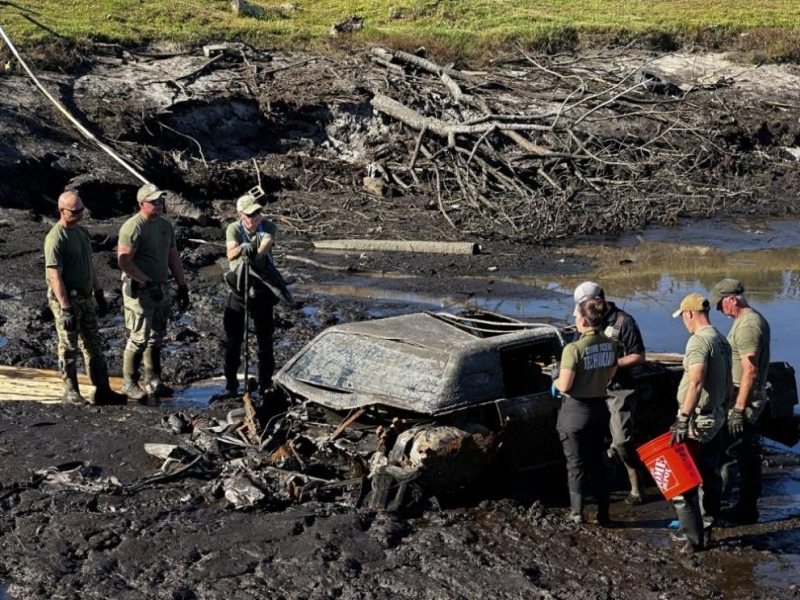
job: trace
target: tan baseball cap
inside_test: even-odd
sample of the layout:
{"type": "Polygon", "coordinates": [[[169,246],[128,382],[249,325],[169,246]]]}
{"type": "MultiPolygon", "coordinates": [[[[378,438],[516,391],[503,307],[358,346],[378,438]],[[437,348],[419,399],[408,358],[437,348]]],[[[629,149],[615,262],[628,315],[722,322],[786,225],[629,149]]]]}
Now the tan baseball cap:
{"type": "Polygon", "coordinates": [[[167,194],[167,192],[161,190],[153,184],[149,183],[140,187],[137,193],[137,202],[139,203],[158,199],[167,194]]]}
{"type": "Polygon", "coordinates": [[[257,201],[253,195],[249,194],[245,194],[238,199],[236,205],[237,212],[241,212],[247,215],[252,215],[262,210],[262,206],[257,201]]]}
{"type": "Polygon", "coordinates": [[[698,293],[692,293],[682,299],[679,309],[672,314],[673,318],[677,318],[685,311],[709,311],[709,300],[700,294],[698,293]]]}

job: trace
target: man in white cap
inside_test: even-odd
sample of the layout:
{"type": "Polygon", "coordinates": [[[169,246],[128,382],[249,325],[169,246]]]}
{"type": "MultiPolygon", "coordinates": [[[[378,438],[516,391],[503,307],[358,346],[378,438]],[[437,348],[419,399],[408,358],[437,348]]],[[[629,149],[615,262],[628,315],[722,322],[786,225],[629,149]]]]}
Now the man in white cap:
{"type": "Polygon", "coordinates": [[[277,232],[276,224],[262,218],[262,207],[253,195],[245,194],[238,199],[236,205],[238,219],[226,228],[226,250],[230,271],[226,280],[232,285],[223,319],[226,336],[224,373],[226,381],[226,395],[233,397],[238,394],[238,370],[241,364],[241,352],[247,319],[251,318],[254,325],[258,349],[258,379],[259,391],[263,396],[271,386],[274,367],[273,337],[274,331],[273,308],[278,299],[259,277],[249,277],[247,290],[233,283],[235,278],[230,277],[245,260],[248,264],[244,266],[252,272],[263,273],[272,262],[272,252],[277,232]],[[248,294],[246,316],[244,294],[248,294]]]}
{"type": "Polygon", "coordinates": [[[677,514],[681,533],[678,539],[683,543],[682,552],[690,553],[705,548],[711,528],[719,516],[722,487],[719,465],[722,452],[722,429],[725,423],[725,405],[732,388],[731,369],[732,357],[730,345],[723,335],[709,323],[709,300],[696,292],[685,296],[673,317],[680,317],[690,334],[683,358],[683,374],[677,393],[679,411],[671,430],[670,444],[688,442],[702,445],[698,452],[692,452],[703,481],[701,485],[673,498],[672,502],[677,514]]]}
{"type": "Polygon", "coordinates": [[[169,275],[173,276],[178,285],[178,304],[181,311],[188,310],[190,302],[188,290],[172,223],[164,216],[167,193],[149,183],[137,190],[139,212],[124,223],[120,229],[118,244],[118,264],[123,273],[123,301],[126,327],[130,333],[123,355],[123,386],[120,392],[139,402],[146,402],[148,397],[155,399],[172,395],[172,390],[162,382],[161,352],[169,314],[169,275]],[[144,375],[141,388],[139,384],[139,368],[144,361],[144,375]]]}
{"type": "Polygon", "coordinates": [[[584,300],[597,297],[605,301],[606,309],[603,319],[602,333],[614,341],[617,351],[618,367],[615,375],[609,385],[609,396],[607,403],[610,415],[609,426],[613,448],[622,461],[628,474],[631,490],[625,501],[629,504],[637,505],[642,503],[644,487],[641,478],[641,473],[644,468],[633,445],[633,413],[636,408],[637,397],[632,372],[634,366],[646,362],[646,349],[638,325],[633,317],[610,301],[605,300],[604,289],[596,282],[588,281],[578,285],[574,292],[574,298],[576,306],[584,300]]]}
{"type": "Polygon", "coordinates": [[[759,519],[758,502],[762,489],[761,448],[759,430],[759,421],[768,400],[766,393],[767,375],[769,370],[771,333],[769,324],[763,316],[749,305],[744,295],[745,287],[738,279],[725,278],[716,284],[712,292],[711,305],[735,321],[727,337],[733,352],[732,376],[734,389],[728,412],[728,429],[727,452],[738,464],[740,480],[740,493],[736,505],[722,512],[723,519],[739,524],[753,524],[759,519]]]}

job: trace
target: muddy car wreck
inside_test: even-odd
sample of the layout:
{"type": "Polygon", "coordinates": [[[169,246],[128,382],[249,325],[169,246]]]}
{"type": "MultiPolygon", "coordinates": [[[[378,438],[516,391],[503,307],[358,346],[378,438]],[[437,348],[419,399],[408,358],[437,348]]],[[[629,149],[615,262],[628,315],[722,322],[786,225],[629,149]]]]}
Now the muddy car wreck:
{"type": "MultiPolygon", "coordinates": [[[[324,421],[336,426],[336,446],[368,465],[370,485],[366,501],[373,507],[399,507],[409,498],[402,498],[412,483],[417,495],[447,494],[479,481],[491,471],[492,476],[551,466],[563,460],[555,425],[560,402],[550,396],[550,369],[573,332],[550,325],[525,323],[487,312],[472,312],[462,316],[425,312],[332,327],[321,333],[283,367],[276,377],[277,386],[290,397],[303,421],[324,421]]],[[[641,400],[637,415],[640,443],[664,432],[675,417],[675,391],[682,371],[679,357],[664,355],[636,368],[635,377],[641,400]]],[[[793,369],[786,364],[774,363],[772,377],[780,382],[781,393],[776,395],[772,410],[776,421],[786,420],[797,400],[793,369]]]]}

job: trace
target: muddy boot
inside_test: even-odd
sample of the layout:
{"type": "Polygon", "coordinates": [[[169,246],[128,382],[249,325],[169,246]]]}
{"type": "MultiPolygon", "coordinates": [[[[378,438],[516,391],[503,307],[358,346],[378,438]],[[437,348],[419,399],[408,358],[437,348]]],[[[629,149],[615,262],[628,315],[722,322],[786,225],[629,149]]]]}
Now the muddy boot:
{"type": "Polygon", "coordinates": [[[175,393],[172,387],[165,385],[161,379],[161,362],[160,358],[161,352],[160,348],[146,348],[143,357],[145,367],[144,374],[144,387],[147,393],[157,398],[170,397],[175,393]]]}
{"type": "Polygon", "coordinates": [[[635,451],[632,444],[626,444],[622,446],[615,446],[615,449],[623,464],[627,473],[631,488],[629,495],[625,498],[625,503],[631,505],[639,505],[643,504],[644,498],[644,486],[641,471],[644,467],[635,451]]]}
{"type": "Polygon", "coordinates": [[[701,514],[698,497],[696,491],[688,496],[680,495],[673,498],[672,502],[676,512],[680,526],[680,534],[675,536],[674,539],[681,544],[680,549],[681,553],[691,553],[705,549],[704,536],[704,525],[701,514]]]}
{"type": "Polygon", "coordinates": [[[760,515],[756,503],[748,503],[740,501],[732,507],[726,509],[721,512],[721,516],[726,522],[738,525],[744,525],[757,523],[760,515]]]}
{"type": "Polygon", "coordinates": [[[128,377],[124,377],[122,386],[120,390],[120,394],[131,400],[142,403],[146,398],[146,393],[144,392],[136,381],[128,377]]]}
{"type": "Polygon", "coordinates": [[[110,388],[109,379],[107,368],[104,362],[94,361],[90,364],[89,373],[90,379],[95,388],[89,400],[90,403],[98,405],[122,405],[127,404],[128,399],[126,395],[115,392],[110,388]]]}
{"type": "Polygon", "coordinates": [[[573,523],[580,525],[584,523],[584,518],[583,514],[584,502],[583,494],[580,493],[570,492],[570,506],[571,508],[569,518],[573,523]]]}
{"type": "Polygon", "coordinates": [[[609,504],[608,500],[603,502],[598,502],[596,520],[598,525],[605,526],[610,526],[612,523],[609,512],[609,504]]]}
{"type": "Polygon", "coordinates": [[[125,405],[128,401],[128,396],[122,393],[118,393],[112,390],[107,381],[104,387],[97,387],[92,395],[90,402],[96,405],[125,405]]]}
{"type": "Polygon", "coordinates": [[[70,373],[64,377],[64,391],[60,401],[66,404],[75,404],[80,405],[88,403],[80,393],[77,378],[77,373],[70,373]]]}
{"type": "Polygon", "coordinates": [[[139,366],[141,362],[141,357],[135,352],[126,349],[123,355],[123,385],[119,392],[124,395],[129,399],[138,402],[142,402],[146,397],[145,393],[138,384],[139,366]]]}

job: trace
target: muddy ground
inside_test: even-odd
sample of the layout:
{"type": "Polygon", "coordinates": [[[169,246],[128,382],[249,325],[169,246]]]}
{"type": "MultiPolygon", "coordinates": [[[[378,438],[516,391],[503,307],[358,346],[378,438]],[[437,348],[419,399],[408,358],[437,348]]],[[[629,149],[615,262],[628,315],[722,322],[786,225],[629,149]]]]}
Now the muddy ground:
{"type": "MultiPolygon", "coordinates": [[[[243,512],[201,492],[208,481],[198,475],[124,490],[158,471],[160,462],[143,452],[143,443],[174,442],[175,435],[161,425],[167,410],[155,407],[81,408],[10,403],[0,407],[0,598],[7,581],[11,598],[256,598],[708,598],[780,598],[797,596],[797,588],[758,585],[754,573],[784,552],[798,554],[792,532],[800,523],[797,515],[753,527],[721,529],[710,552],[680,558],[666,541],[670,510],[651,493],[652,502],[637,510],[616,501],[611,512],[621,525],[611,529],[566,525],[563,485],[544,490],[533,473],[506,483],[484,500],[469,494],[411,515],[380,513],[332,502],[281,503],[243,512]],[[77,461],[89,463],[84,488],[44,484],[34,471],[77,461]],[[634,531],[663,531],[664,545],[630,534],[634,531]]],[[[249,50],[224,69],[208,69],[201,51],[103,48],[89,57],[66,54],[39,65],[40,78],[82,122],[153,181],[189,200],[173,203],[179,240],[194,307],[171,322],[164,376],[179,386],[221,374],[222,330],[224,225],[233,218],[233,200],[260,180],[267,193],[267,212],[281,227],[275,260],[296,292],[297,307],[277,307],[277,360],[280,365],[326,325],[366,318],[375,304],[368,298],[333,298],[314,292],[314,285],[345,281],[353,274],[375,277],[387,289],[469,297],[477,293],[552,294],[503,282],[500,276],[576,272],[588,266],[581,259],[562,257],[557,244],[599,232],[568,223],[534,245],[528,235],[499,226],[500,214],[439,203],[421,187],[395,185],[378,195],[361,187],[369,167],[399,145],[412,152],[417,135],[373,112],[368,101],[377,88],[385,92],[390,79],[364,56],[322,57],[249,50]],[[477,256],[363,253],[324,254],[313,249],[313,240],[342,237],[480,242],[485,251],[477,256]]],[[[77,187],[89,210],[97,267],[113,311],[103,322],[112,374],[119,375],[123,334],[115,249],[118,226],[135,211],[134,194],[140,182],[85,139],[18,73],[0,79],[0,364],[53,369],[56,365],[54,332],[45,297],[42,239],[55,219],[54,200],[65,187],[77,187]]],[[[800,179],[793,152],[800,144],[796,65],[753,67],[727,64],[720,56],[625,56],[626,64],[655,64],[684,83],[708,76],[715,85],[693,91],[686,106],[696,120],[725,113],[708,148],[724,146],[723,161],[709,166],[720,201],[704,205],[674,192],[653,196],[643,214],[620,210],[606,230],[706,216],[781,215],[796,212],[800,179]]],[[[697,151],[698,140],[687,134],[681,156],[697,151]]],[[[607,137],[627,135],[610,125],[607,137]]]]}

